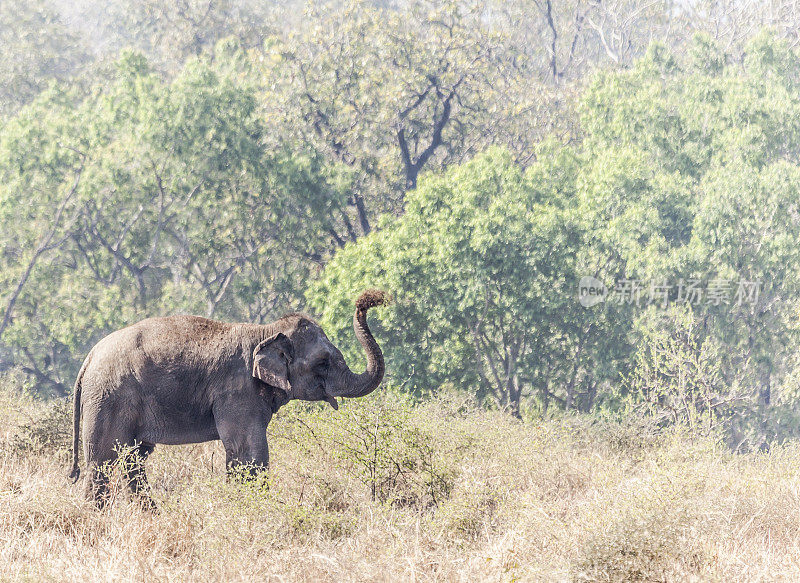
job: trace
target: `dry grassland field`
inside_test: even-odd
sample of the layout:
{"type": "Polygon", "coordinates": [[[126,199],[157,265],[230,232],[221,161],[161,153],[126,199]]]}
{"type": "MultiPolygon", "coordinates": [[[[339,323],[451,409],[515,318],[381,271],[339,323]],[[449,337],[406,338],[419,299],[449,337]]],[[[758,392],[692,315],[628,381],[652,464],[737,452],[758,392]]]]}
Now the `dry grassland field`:
{"type": "Polygon", "coordinates": [[[578,416],[523,422],[502,414],[483,411],[453,396],[418,405],[385,391],[345,404],[340,411],[293,403],[281,410],[270,426],[271,471],[252,482],[225,478],[220,443],[158,448],[147,464],[157,512],[147,511],[125,494],[115,473],[117,498],[102,513],[83,499],[81,487],[68,484],[69,402],[38,402],[7,389],[2,395],[0,474],[0,580],[15,581],[654,581],[800,581],[800,447],[795,443],[763,453],[736,455],[714,441],[674,431],[658,434],[643,425],[598,422],[578,416]]]}

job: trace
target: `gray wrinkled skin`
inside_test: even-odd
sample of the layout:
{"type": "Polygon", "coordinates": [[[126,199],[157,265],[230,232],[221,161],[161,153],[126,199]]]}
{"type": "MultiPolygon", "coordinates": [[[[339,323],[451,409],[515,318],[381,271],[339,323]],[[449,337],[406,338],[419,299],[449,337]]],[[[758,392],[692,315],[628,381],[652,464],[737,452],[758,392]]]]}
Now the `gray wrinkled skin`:
{"type": "Polygon", "coordinates": [[[142,463],[157,444],[188,444],[220,439],[224,445],[228,469],[243,463],[266,467],[268,460],[266,429],[274,412],[291,399],[326,401],[336,408],[336,397],[360,397],[378,387],[384,374],[383,356],[365,321],[368,308],[385,303],[384,293],[368,289],[356,302],[353,330],[367,354],[367,371],[358,375],[349,370],[340,351],[329,340],[317,323],[304,314],[290,314],[269,325],[228,324],[193,316],[153,317],[111,334],[98,343],[88,354],[75,383],[74,443],[72,479],[79,478],[77,454],[81,422],[83,426],[83,449],[87,467],[86,494],[102,506],[109,493],[102,464],[115,460],[120,445],[133,450],[139,457],[126,464],[127,476],[132,492],[139,493],[146,483],[142,463]]]}

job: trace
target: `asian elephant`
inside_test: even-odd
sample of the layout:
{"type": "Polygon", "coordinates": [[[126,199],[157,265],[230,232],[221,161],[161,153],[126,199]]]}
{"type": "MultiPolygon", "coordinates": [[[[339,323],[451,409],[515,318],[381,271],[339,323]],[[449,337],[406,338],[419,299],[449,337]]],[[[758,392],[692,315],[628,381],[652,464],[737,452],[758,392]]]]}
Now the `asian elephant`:
{"type": "Polygon", "coordinates": [[[158,444],[188,444],[220,439],[225,447],[227,468],[242,464],[266,467],[268,460],[266,428],[276,410],[292,399],[327,402],[336,410],[338,397],[361,397],[378,388],[385,371],[383,355],[366,322],[368,309],[385,304],[388,297],[380,290],[367,290],[356,300],[353,324],[356,336],[367,355],[367,368],[360,375],[350,371],[343,357],[316,322],[304,313],[291,313],[268,325],[224,323],[194,316],[153,317],[108,335],[92,348],[79,371],[74,390],[73,464],[70,479],[79,480],[78,452],[81,420],[84,428],[84,455],[87,466],[86,495],[102,506],[109,492],[103,465],[116,459],[120,450],[137,453],[133,463],[125,463],[126,478],[135,494],[146,484],[142,462],[158,444]]]}

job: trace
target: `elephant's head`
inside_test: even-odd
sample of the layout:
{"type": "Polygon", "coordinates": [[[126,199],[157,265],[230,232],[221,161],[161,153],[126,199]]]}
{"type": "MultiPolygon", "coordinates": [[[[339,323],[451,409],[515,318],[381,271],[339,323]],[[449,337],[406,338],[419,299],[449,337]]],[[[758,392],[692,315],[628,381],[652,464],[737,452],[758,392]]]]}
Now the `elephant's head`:
{"type": "Polygon", "coordinates": [[[336,397],[360,397],[368,394],[379,386],[385,371],[383,355],[367,324],[366,315],[369,308],[386,304],[389,300],[384,292],[377,290],[367,290],[356,300],[353,324],[356,336],[367,355],[367,369],[362,373],[356,374],[349,369],[339,349],[332,344],[318,324],[303,314],[293,314],[286,316],[276,323],[276,332],[256,346],[253,355],[253,376],[284,393],[279,394],[278,406],[291,399],[315,401],[324,400],[337,409],[336,397]]]}

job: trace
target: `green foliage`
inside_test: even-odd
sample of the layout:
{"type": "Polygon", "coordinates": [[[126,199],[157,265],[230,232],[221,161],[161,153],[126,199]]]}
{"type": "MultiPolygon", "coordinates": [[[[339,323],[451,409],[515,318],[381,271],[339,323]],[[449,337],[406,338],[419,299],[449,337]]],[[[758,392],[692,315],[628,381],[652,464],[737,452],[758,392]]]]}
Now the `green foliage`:
{"type": "Polygon", "coordinates": [[[0,13],[0,43],[4,57],[0,63],[0,119],[13,114],[56,81],[69,81],[78,75],[90,59],[89,48],[81,42],[79,36],[64,23],[54,6],[45,0],[26,0],[18,2],[5,2],[0,13]]]}
{"type": "Polygon", "coordinates": [[[309,277],[328,245],[325,229],[344,196],[335,184],[335,175],[313,151],[266,147],[252,83],[200,61],[191,61],[172,83],[161,82],[140,56],[127,52],[118,63],[113,84],[97,87],[91,96],[76,108],[69,95],[57,88],[42,95],[7,125],[0,137],[0,250],[0,285],[9,291],[21,287],[2,329],[3,339],[51,391],[64,395],[81,357],[102,334],[150,315],[184,311],[251,321],[264,321],[298,302],[297,282],[309,277]]]}
{"type": "MultiPolygon", "coordinates": [[[[581,110],[584,140],[578,147],[541,143],[535,161],[524,172],[503,151],[491,150],[439,176],[426,178],[407,198],[404,216],[382,222],[382,229],[337,253],[307,297],[339,343],[347,343],[346,312],[358,289],[368,285],[392,289],[397,300],[376,325],[396,381],[423,389],[451,384],[518,411],[523,394],[539,411],[554,403],[564,408],[621,407],[631,386],[619,384],[620,375],[629,376],[638,362],[633,398],[646,402],[683,401],[694,389],[673,384],[674,366],[693,387],[706,386],[717,403],[743,399],[753,415],[773,414],[757,404],[765,392],[792,373],[790,356],[795,349],[798,278],[797,163],[785,153],[797,150],[796,54],[782,41],[766,33],[753,40],[744,73],[728,63],[708,37],[697,37],[688,63],[655,44],[630,71],[599,74],[583,95],[581,110]],[[649,285],[671,284],[667,304],[678,301],[678,283],[696,278],[707,288],[717,281],[728,281],[729,293],[721,302],[704,295],[693,309],[700,335],[679,350],[674,330],[646,325],[649,285]],[[638,306],[611,301],[585,310],[577,304],[573,288],[582,275],[591,275],[610,285],[622,279],[635,279],[645,287],[638,306]],[[759,293],[746,297],[748,281],[759,293]]],[[[351,340],[349,358],[359,358],[351,340]]]]}
{"type": "Polygon", "coordinates": [[[286,132],[305,143],[311,143],[330,160],[346,165],[353,172],[349,218],[337,235],[343,243],[370,231],[381,214],[402,211],[405,191],[415,187],[422,172],[446,168],[495,143],[514,144],[514,151],[524,158],[535,137],[542,136],[535,106],[544,93],[530,95],[531,79],[520,49],[486,18],[486,6],[472,2],[431,2],[427,0],[409,0],[400,11],[360,0],[340,2],[320,2],[310,7],[307,16],[309,25],[270,44],[264,62],[266,94],[264,101],[269,115],[281,120],[286,132]]]}
{"type": "Polygon", "coordinates": [[[396,303],[382,314],[378,333],[385,341],[387,356],[396,379],[423,388],[447,385],[476,391],[479,396],[518,412],[523,391],[536,397],[537,408],[545,409],[553,401],[568,406],[591,408],[594,387],[614,372],[606,364],[617,354],[623,342],[612,327],[613,308],[588,312],[576,302],[575,287],[581,275],[578,263],[590,261],[584,256],[592,233],[581,218],[575,174],[581,170],[575,151],[546,142],[540,149],[540,160],[523,172],[504,151],[492,150],[438,178],[430,178],[408,196],[406,215],[337,254],[309,294],[310,304],[325,314],[323,321],[339,343],[353,343],[341,323],[357,288],[382,285],[396,294],[396,303]],[[588,388],[581,395],[577,389],[579,382],[588,388]]]}
{"type": "MultiPolygon", "coordinates": [[[[49,5],[34,2],[15,7],[0,23],[11,53],[30,56],[0,72],[0,91],[15,96],[0,131],[0,333],[3,362],[21,367],[43,395],[66,396],[83,354],[102,335],[148,315],[185,312],[264,323],[284,311],[310,305],[356,369],[364,360],[349,327],[353,299],[367,285],[390,289],[397,300],[371,323],[386,352],[392,383],[417,396],[455,388],[521,417],[562,410],[619,412],[629,405],[680,402],[703,384],[722,402],[734,395],[742,407],[725,413],[732,442],[756,449],[790,431],[797,373],[798,253],[800,176],[795,153],[800,147],[800,56],[778,32],[766,30],[748,37],[744,50],[701,31],[688,44],[654,43],[646,49],[635,31],[616,29],[577,60],[586,32],[575,30],[572,45],[563,34],[568,6],[550,7],[538,22],[554,36],[544,50],[510,20],[525,12],[519,5],[496,11],[472,4],[410,0],[401,7],[349,2],[310,6],[306,25],[269,20],[292,7],[260,7],[247,0],[172,5],[150,0],[144,3],[114,2],[110,47],[132,44],[144,53],[124,51],[77,81],[87,57],[49,5]],[[693,305],[693,341],[679,350],[674,326],[641,305],[608,302],[585,309],[575,299],[575,285],[585,275],[611,286],[622,279],[672,286],[671,303],[680,280],[731,281],[730,300],[693,305]],[[608,59],[632,66],[599,71],[575,94],[569,73],[608,59]],[[743,302],[737,284],[757,284],[759,294],[743,302]],[[673,384],[675,365],[700,384],[673,384]],[[46,35],[16,35],[37,25],[46,35]]],[[[649,6],[632,21],[667,27],[675,16],[657,17],[649,6]]],[[[601,34],[591,6],[583,17],[601,34]]]]}
{"type": "MultiPolygon", "coordinates": [[[[793,375],[797,311],[798,261],[796,246],[800,225],[796,219],[799,181],[796,162],[785,154],[797,148],[799,102],[796,91],[798,57],[783,41],[766,32],[752,40],[743,71],[725,63],[714,44],[702,36],[695,40],[694,61],[685,66],[661,47],[653,47],[631,72],[600,76],[585,95],[583,121],[588,130],[586,146],[601,153],[595,156],[599,161],[586,183],[587,221],[604,226],[597,233],[599,256],[608,258],[605,278],[634,277],[649,283],[698,279],[708,288],[714,281],[729,281],[729,294],[722,302],[711,302],[706,294],[693,308],[698,345],[681,355],[674,354],[676,365],[702,346],[715,348],[701,359],[716,372],[714,395],[724,401],[733,395],[744,402],[733,420],[751,419],[738,428],[728,427],[735,445],[763,446],[773,416],[783,416],[769,404],[774,388],[793,375]],[[759,288],[755,298],[744,299],[742,282],[752,282],[759,288]],[[712,61],[707,68],[697,60],[712,61]]],[[[630,321],[636,344],[672,354],[673,332],[662,330],[660,338],[633,325],[638,316],[630,321]]],[[[669,391],[676,386],[662,379],[660,391],[669,391]]],[[[702,384],[707,375],[698,370],[696,381],[702,384]]],[[[681,391],[672,391],[672,399],[681,399],[681,391]]]]}
{"type": "MultiPolygon", "coordinates": [[[[574,260],[582,237],[570,202],[560,190],[559,175],[548,182],[532,182],[548,172],[537,164],[525,175],[503,151],[493,150],[439,177],[426,179],[417,190],[409,194],[405,215],[336,255],[309,294],[310,305],[325,314],[323,323],[339,344],[349,342],[344,315],[356,290],[368,285],[389,288],[395,295],[394,305],[382,315],[377,334],[383,341],[394,378],[424,388],[446,385],[477,389],[479,397],[491,397],[498,403],[518,410],[521,387],[547,385],[547,363],[564,363],[563,375],[570,369],[562,351],[571,349],[570,344],[548,342],[556,336],[566,337],[567,343],[579,340],[570,335],[573,322],[564,322],[565,312],[578,311],[566,282],[577,281],[574,260]]],[[[569,154],[560,157],[569,163],[569,154]]]]}
{"type": "Polygon", "coordinates": [[[641,414],[652,416],[658,425],[683,424],[694,434],[711,436],[721,423],[729,422],[735,413],[742,413],[737,407],[743,399],[732,392],[732,388],[722,382],[718,349],[711,338],[700,338],[700,325],[692,311],[677,309],[663,314],[652,314],[640,324],[642,331],[633,371],[626,381],[628,396],[633,408],[641,414]]]}
{"type": "MultiPolygon", "coordinates": [[[[458,468],[472,441],[471,436],[447,429],[447,417],[457,413],[437,405],[415,406],[410,397],[393,391],[384,392],[359,403],[343,405],[337,415],[315,414],[310,408],[291,418],[287,438],[300,444],[310,453],[320,450],[331,453],[331,462],[341,467],[365,487],[372,499],[400,506],[412,506],[422,508],[439,505],[448,498],[458,473],[458,468]]],[[[337,500],[334,487],[330,500],[337,500]]],[[[324,489],[330,490],[332,485],[326,484],[324,489]]]]}

